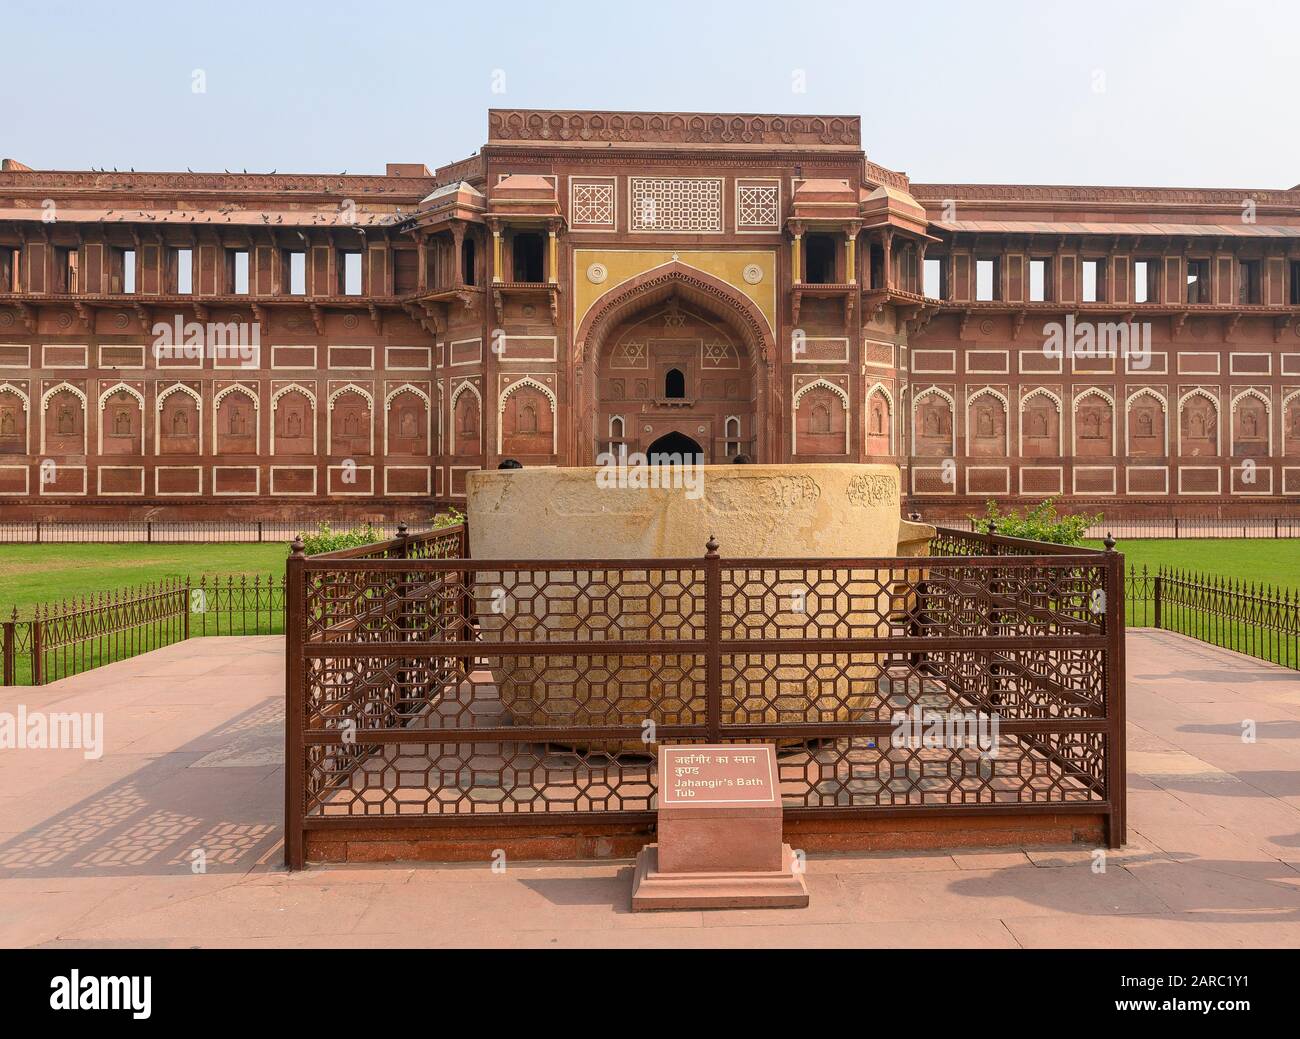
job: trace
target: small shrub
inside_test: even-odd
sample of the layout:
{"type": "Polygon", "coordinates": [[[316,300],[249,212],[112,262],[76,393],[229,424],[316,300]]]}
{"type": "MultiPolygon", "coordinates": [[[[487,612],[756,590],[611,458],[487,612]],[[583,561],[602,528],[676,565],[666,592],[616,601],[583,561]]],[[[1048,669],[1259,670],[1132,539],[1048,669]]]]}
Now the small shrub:
{"type": "Polygon", "coordinates": [[[432,529],[441,529],[459,525],[464,523],[466,516],[453,506],[448,511],[435,514],[431,519],[432,529]]]}
{"type": "Polygon", "coordinates": [[[335,532],[328,523],[322,522],[315,533],[303,533],[302,538],[306,555],[311,556],[374,543],[387,540],[387,535],[368,521],[364,526],[335,532]]]}
{"type": "Polygon", "coordinates": [[[990,523],[996,524],[996,533],[1005,536],[1070,546],[1083,544],[1088,527],[1103,522],[1103,514],[1058,516],[1054,498],[1048,498],[1022,515],[1015,510],[1002,514],[993,500],[988,501],[984,518],[971,517],[974,529],[981,533],[988,533],[990,523]]]}

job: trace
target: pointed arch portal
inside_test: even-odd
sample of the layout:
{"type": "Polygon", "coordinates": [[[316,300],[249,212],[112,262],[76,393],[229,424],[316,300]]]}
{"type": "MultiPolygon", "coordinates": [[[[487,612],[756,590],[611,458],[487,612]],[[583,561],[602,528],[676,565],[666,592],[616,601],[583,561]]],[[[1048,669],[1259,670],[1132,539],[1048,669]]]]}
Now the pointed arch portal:
{"type": "Polygon", "coordinates": [[[656,439],[645,451],[650,465],[691,464],[704,455],[704,449],[696,440],[680,432],[672,431],[656,439]]]}
{"type": "Polygon", "coordinates": [[[614,287],[592,306],[582,321],[575,339],[576,366],[574,399],[582,403],[573,417],[573,458],[590,461],[609,447],[607,431],[615,420],[620,421],[628,453],[646,452],[675,433],[709,464],[727,461],[740,452],[760,461],[776,457],[773,437],[779,434],[780,421],[772,422],[768,413],[774,341],[766,319],[752,301],[732,287],[691,266],[675,260],[614,287]]]}

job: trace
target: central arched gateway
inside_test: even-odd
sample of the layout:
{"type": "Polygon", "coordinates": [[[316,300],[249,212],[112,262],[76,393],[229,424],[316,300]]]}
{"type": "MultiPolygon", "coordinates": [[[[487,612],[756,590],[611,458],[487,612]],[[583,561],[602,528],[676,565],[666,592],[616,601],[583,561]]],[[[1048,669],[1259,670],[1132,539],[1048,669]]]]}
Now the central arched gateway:
{"type": "Polygon", "coordinates": [[[650,444],[645,451],[651,465],[670,464],[691,464],[704,454],[704,448],[698,441],[677,431],[673,431],[662,436],[650,444]]]}
{"type": "Polygon", "coordinates": [[[743,454],[756,461],[772,459],[772,423],[767,421],[772,337],[763,316],[746,296],[702,272],[675,261],[616,287],[594,305],[580,327],[575,456],[581,465],[593,463],[601,454],[646,453],[658,441],[697,443],[706,464],[725,462],[743,454]]]}

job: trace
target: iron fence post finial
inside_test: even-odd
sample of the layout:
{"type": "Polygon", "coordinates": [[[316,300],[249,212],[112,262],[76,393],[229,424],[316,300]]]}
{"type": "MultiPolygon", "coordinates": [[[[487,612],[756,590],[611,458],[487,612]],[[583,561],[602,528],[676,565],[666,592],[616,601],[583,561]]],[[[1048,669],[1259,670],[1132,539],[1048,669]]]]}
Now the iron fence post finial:
{"type": "Polygon", "coordinates": [[[290,558],[305,558],[305,545],[300,535],[295,537],[291,545],[290,558]]]}
{"type": "Polygon", "coordinates": [[[1103,542],[1106,552],[1112,552],[1115,550],[1116,542],[1112,533],[1108,532],[1106,537],[1103,542]]]}
{"type": "Polygon", "coordinates": [[[706,545],[706,558],[719,558],[718,554],[719,544],[715,535],[711,535],[706,545]]]}

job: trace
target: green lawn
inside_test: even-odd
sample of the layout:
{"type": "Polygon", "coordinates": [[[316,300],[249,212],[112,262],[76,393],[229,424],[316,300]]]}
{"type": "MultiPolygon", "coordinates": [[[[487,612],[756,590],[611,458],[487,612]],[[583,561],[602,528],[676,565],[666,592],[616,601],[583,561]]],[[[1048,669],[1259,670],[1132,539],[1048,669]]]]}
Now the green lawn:
{"type": "MultiPolygon", "coordinates": [[[[1300,539],[1259,539],[1138,539],[1117,541],[1117,551],[1124,553],[1126,567],[1134,566],[1140,571],[1144,565],[1153,573],[1162,565],[1174,568],[1300,590],[1300,539]]],[[[1102,542],[1087,542],[1090,547],[1102,548],[1102,542]]]]}
{"type": "MultiPolygon", "coordinates": [[[[6,617],[15,604],[24,614],[31,605],[189,575],[283,575],[287,548],[280,543],[183,545],[111,544],[0,545],[0,609],[6,617]]],[[[1116,547],[1125,554],[1126,565],[1154,570],[1161,565],[1300,589],[1300,540],[1245,539],[1121,540],[1116,547]]],[[[1093,547],[1101,547],[1101,542],[1088,542],[1093,547]]]]}
{"type": "MultiPolygon", "coordinates": [[[[182,545],[112,544],[0,545],[0,615],[8,619],[15,604],[24,619],[36,604],[80,599],[172,578],[219,576],[222,583],[210,594],[203,609],[190,608],[190,634],[249,634],[282,632],[282,597],[279,591],[240,592],[238,578],[282,579],[287,551],[283,543],[182,545]],[[225,579],[234,576],[236,588],[230,592],[225,579]]],[[[1300,539],[1136,539],[1120,541],[1117,547],[1125,556],[1126,566],[1155,573],[1160,566],[1300,591],[1300,539]]],[[[1209,619],[1203,611],[1166,604],[1165,627],[1295,666],[1298,649],[1288,635],[1279,654],[1270,648],[1271,635],[1239,623],[1231,603],[1209,619]]],[[[173,641],[176,633],[142,624],[129,653],[111,639],[85,645],[89,661],[59,663],[52,655],[46,662],[47,674],[65,673],[173,641]]],[[[1152,622],[1151,604],[1129,600],[1129,624],[1147,626],[1152,622]]],[[[16,656],[21,682],[30,675],[29,662],[22,651],[16,656]]]]}
{"type": "MultiPolygon", "coordinates": [[[[16,604],[21,619],[29,618],[36,604],[82,603],[93,606],[97,594],[143,588],[164,580],[190,578],[191,590],[205,577],[203,597],[164,595],[140,602],[132,616],[137,619],[123,627],[120,612],[85,614],[72,629],[55,622],[48,631],[42,659],[46,682],[163,646],[183,638],[187,621],[190,635],[273,634],[283,632],[283,595],[280,587],[288,549],[282,543],[181,545],[131,544],[0,545],[0,612],[6,620],[16,604]]],[[[31,628],[20,624],[16,629],[16,683],[30,684],[35,664],[31,648],[31,628]]]]}
{"type": "MultiPolygon", "coordinates": [[[[1161,621],[1162,628],[1293,668],[1300,667],[1300,641],[1295,638],[1292,615],[1269,606],[1265,600],[1254,604],[1249,599],[1252,584],[1258,594],[1266,585],[1280,595],[1289,590],[1293,602],[1300,594],[1300,539],[1137,539],[1116,544],[1125,557],[1126,568],[1136,567],[1139,579],[1144,565],[1152,576],[1163,566],[1192,577],[1199,576],[1245,584],[1245,595],[1201,590],[1202,584],[1180,590],[1166,581],[1161,621]]],[[[1144,627],[1155,625],[1153,581],[1139,581],[1129,586],[1126,615],[1129,626],[1144,627]]]]}
{"type": "Polygon", "coordinates": [[[167,578],[207,575],[283,576],[287,547],[280,543],[250,544],[201,544],[197,545],[103,544],[0,545],[0,611],[7,620],[14,605],[24,617],[32,605],[137,586],[167,578]]]}

